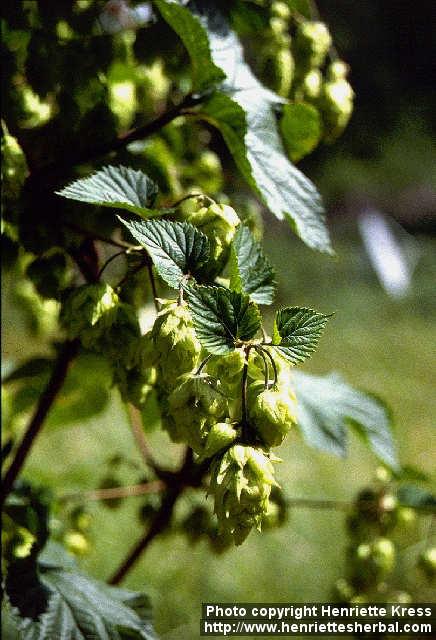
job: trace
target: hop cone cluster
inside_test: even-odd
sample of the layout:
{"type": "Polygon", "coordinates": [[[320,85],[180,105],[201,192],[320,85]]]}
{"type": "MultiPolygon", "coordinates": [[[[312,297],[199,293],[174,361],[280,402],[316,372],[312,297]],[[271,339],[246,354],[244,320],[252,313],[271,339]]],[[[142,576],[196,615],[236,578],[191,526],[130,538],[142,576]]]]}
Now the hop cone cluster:
{"type": "Polygon", "coordinates": [[[274,478],[273,466],[270,457],[260,448],[242,445],[234,445],[226,451],[224,455],[216,460],[212,469],[210,492],[214,497],[214,510],[217,516],[221,532],[232,534],[235,544],[240,545],[246,538],[254,526],[260,529],[263,517],[268,511],[271,488],[277,484],[274,478]]]}

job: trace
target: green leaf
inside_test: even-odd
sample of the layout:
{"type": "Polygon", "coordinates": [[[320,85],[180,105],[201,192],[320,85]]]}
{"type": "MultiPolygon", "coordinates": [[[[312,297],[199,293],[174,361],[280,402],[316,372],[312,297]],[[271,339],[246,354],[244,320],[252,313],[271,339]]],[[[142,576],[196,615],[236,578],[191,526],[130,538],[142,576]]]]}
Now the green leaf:
{"type": "Polygon", "coordinates": [[[157,211],[152,208],[157,195],[158,189],[155,183],[146,175],[142,171],[129,168],[121,166],[107,166],[88,177],[77,180],[56,193],[66,198],[102,206],[125,209],[145,217],[157,215],[157,211]]]}
{"type": "Polygon", "coordinates": [[[423,507],[427,508],[436,509],[436,496],[428,490],[413,484],[408,484],[400,487],[398,491],[398,499],[402,505],[417,508],[423,507]]]}
{"type": "Polygon", "coordinates": [[[238,167],[252,188],[256,190],[267,207],[280,219],[287,219],[294,230],[308,246],[332,254],[328,232],[325,224],[324,211],[320,197],[315,187],[287,158],[277,126],[276,110],[283,102],[282,98],[265,88],[256,78],[244,60],[242,47],[237,37],[229,28],[227,22],[217,9],[202,1],[199,13],[202,23],[208,31],[213,61],[226,73],[227,78],[218,92],[214,93],[201,107],[200,114],[220,130],[238,167]]]}
{"type": "Polygon", "coordinates": [[[53,365],[53,359],[45,357],[33,357],[19,365],[4,377],[1,384],[7,384],[28,378],[34,378],[32,377],[43,376],[45,380],[51,373],[53,365]]]}
{"type": "Polygon", "coordinates": [[[315,351],[322,332],[326,325],[329,316],[305,307],[286,307],[279,310],[276,315],[273,334],[273,343],[277,348],[291,363],[295,364],[304,361],[315,351]]]}
{"type": "MultiPolygon", "coordinates": [[[[66,380],[47,418],[47,428],[54,428],[84,421],[104,410],[110,398],[111,372],[109,365],[104,358],[91,353],[84,352],[74,361],[69,369],[66,380]]],[[[16,417],[29,411],[38,401],[47,384],[54,365],[54,360],[49,358],[33,358],[18,367],[7,376],[3,383],[17,385],[11,392],[11,412],[16,417]]]]}
{"type": "Polygon", "coordinates": [[[297,399],[297,421],[305,439],[309,445],[336,455],[345,455],[347,444],[347,426],[354,427],[382,462],[394,469],[398,468],[396,453],[391,431],[392,425],[390,413],[383,402],[371,395],[351,387],[338,374],[330,374],[326,376],[316,376],[297,371],[293,374],[297,399]]]}
{"type": "Polygon", "coordinates": [[[188,302],[197,336],[201,343],[212,354],[225,354],[234,350],[236,341],[246,341],[252,339],[260,329],[261,323],[259,311],[256,305],[250,300],[248,295],[232,291],[223,287],[191,286],[186,288],[188,295],[188,302]]]}
{"type": "Polygon", "coordinates": [[[271,304],[275,294],[276,287],[275,272],[262,250],[261,244],[254,239],[248,227],[243,225],[239,225],[234,237],[232,245],[231,258],[231,267],[230,288],[236,291],[245,293],[249,295],[250,299],[259,304],[271,304]]]}
{"type": "Polygon", "coordinates": [[[288,154],[292,161],[296,162],[312,151],[318,144],[321,138],[322,132],[321,120],[319,112],[313,105],[302,102],[284,105],[282,117],[280,121],[280,127],[284,143],[288,154]]]}
{"type": "Polygon", "coordinates": [[[174,1],[166,0],[155,0],[155,4],[164,19],[179,36],[188,52],[191,60],[193,83],[192,90],[200,93],[208,89],[224,79],[225,75],[221,69],[214,64],[211,54],[208,37],[198,18],[195,16],[186,8],[174,1]]]}
{"type": "Polygon", "coordinates": [[[109,640],[120,640],[130,638],[140,640],[155,640],[156,636],[151,625],[148,599],[145,595],[111,587],[96,581],[72,569],[71,563],[62,561],[62,555],[43,552],[36,563],[16,562],[9,566],[6,589],[10,601],[14,608],[20,615],[18,625],[22,640],[47,640],[52,638],[86,640],[105,638],[109,640]],[[19,588],[20,583],[29,586],[32,590],[19,588]],[[35,609],[35,601],[39,605],[35,609]]]}
{"type": "Polygon", "coordinates": [[[173,222],[165,220],[156,220],[147,222],[132,220],[126,220],[118,216],[121,222],[126,226],[137,241],[147,249],[159,274],[168,285],[174,288],[179,288],[182,278],[186,275],[194,276],[207,261],[209,257],[209,242],[207,236],[189,223],[183,222],[173,222]]]}

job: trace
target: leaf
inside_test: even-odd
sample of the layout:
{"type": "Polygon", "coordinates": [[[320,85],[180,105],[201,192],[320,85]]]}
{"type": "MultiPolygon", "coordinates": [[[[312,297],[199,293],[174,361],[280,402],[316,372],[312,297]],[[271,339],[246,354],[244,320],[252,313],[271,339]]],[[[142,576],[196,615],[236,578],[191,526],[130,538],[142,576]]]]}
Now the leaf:
{"type": "Polygon", "coordinates": [[[145,174],[141,171],[126,167],[121,165],[116,167],[108,165],[89,177],[77,180],[56,193],[66,198],[102,206],[125,209],[145,217],[157,215],[157,211],[152,208],[158,192],[156,184],[145,174]]]}
{"type": "Polygon", "coordinates": [[[275,319],[272,345],[277,347],[280,352],[293,364],[304,361],[315,351],[322,332],[326,325],[329,316],[305,307],[285,307],[278,311],[275,319]]]}
{"type": "Polygon", "coordinates": [[[178,289],[184,275],[195,275],[198,271],[209,259],[209,244],[208,237],[188,222],[173,222],[165,220],[157,220],[145,222],[134,220],[130,221],[118,216],[121,222],[126,226],[137,241],[147,249],[159,274],[168,285],[174,288],[178,289]]]}
{"type": "Polygon", "coordinates": [[[396,453],[391,431],[392,425],[390,414],[385,405],[378,399],[371,395],[351,387],[338,374],[330,374],[326,376],[316,376],[296,371],[293,375],[297,400],[297,421],[305,439],[309,445],[334,454],[344,456],[346,451],[348,433],[347,426],[357,427],[359,434],[368,442],[370,447],[381,461],[393,469],[398,469],[396,453]]]}
{"type": "Polygon", "coordinates": [[[236,291],[245,293],[249,295],[250,299],[259,304],[272,304],[274,297],[276,288],[275,271],[263,253],[261,245],[253,237],[247,226],[239,225],[234,237],[232,245],[231,258],[231,267],[230,288],[236,291]]]}
{"type": "MultiPolygon", "coordinates": [[[[110,397],[111,372],[109,365],[104,358],[91,353],[84,352],[74,361],[69,369],[66,380],[47,418],[47,428],[53,428],[83,421],[102,411],[106,407],[110,397]]],[[[38,401],[47,384],[54,365],[54,360],[49,358],[33,358],[18,367],[7,376],[4,383],[13,383],[18,386],[11,391],[12,415],[17,416],[30,410],[38,401]]]]}
{"type": "Polygon", "coordinates": [[[226,20],[213,4],[204,1],[196,3],[196,11],[208,33],[213,61],[225,72],[227,77],[223,84],[200,109],[200,114],[220,130],[240,170],[252,188],[256,190],[267,207],[280,219],[287,218],[293,229],[309,247],[329,253],[333,253],[325,223],[324,212],[320,197],[315,187],[287,158],[277,126],[276,110],[283,102],[282,98],[265,88],[256,78],[244,60],[242,47],[236,35],[230,30],[226,20]]]}
{"type": "Polygon", "coordinates": [[[398,491],[398,499],[402,505],[414,508],[427,507],[432,509],[436,509],[436,496],[428,490],[416,485],[408,484],[400,487],[398,491]]]}
{"type": "Polygon", "coordinates": [[[201,343],[212,354],[225,354],[235,349],[235,341],[246,341],[252,339],[260,329],[261,323],[260,315],[257,307],[245,294],[232,291],[223,287],[191,286],[186,288],[188,295],[188,302],[197,336],[201,343]]]}
{"type": "Polygon", "coordinates": [[[64,562],[58,546],[56,554],[51,553],[49,544],[48,553],[44,551],[34,565],[15,563],[9,570],[6,588],[11,604],[20,614],[18,625],[23,640],[47,640],[52,638],[85,640],[99,638],[110,640],[120,640],[130,638],[140,640],[155,640],[156,636],[151,625],[148,600],[145,595],[111,587],[96,581],[72,569],[71,562],[64,562]],[[24,580],[28,584],[31,577],[32,591],[12,588],[24,580]],[[39,603],[39,610],[32,606],[35,601],[39,603]],[[11,576],[11,571],[17,574],[11,576]]]}
{"type": "Polygon", "coordinates": [[[284,105],[282,117],[280,121],[280,128],[285,147],[290,158],[295,162],[311,152],[316,147],[320,140],[322,132],[320,113],[313,105],[302,102],[284,105]]]}
{"type": "Polygon", "coordinates": [[[53,363],[53,359],[44,357],[32,357],[14,369],[2,380],[2,384],[8,384],[20,380],[40,376],[48,377],[52,371],[53,363]]]}
{"type": "Polygon", "coordinates": [[[164,19],[178,35],[182,41],[189,54],[191,61],[193,81],[193,91],[201,93],[224,79],[225,75],[221,69],[215,65],[212,59],[211,54],[208,37],[199,20],[188,9],[173,1],[165,0],[155,0],[155,4],[164,19]]]}

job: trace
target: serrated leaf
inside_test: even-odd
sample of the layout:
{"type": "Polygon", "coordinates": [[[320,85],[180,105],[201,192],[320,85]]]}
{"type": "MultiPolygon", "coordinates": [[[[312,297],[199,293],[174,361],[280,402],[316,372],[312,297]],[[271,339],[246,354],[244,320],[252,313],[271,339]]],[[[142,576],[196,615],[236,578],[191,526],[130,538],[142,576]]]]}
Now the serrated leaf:
{"type": "Polygon", "coordinates": [[[179,36],[187,50],[190,57],[192,69],[193,90],[200,93],[208,89],[224,79],[225,74],[212,60],[208,37],[198,18],[191,13],[188,9],[173,1],[165,0],[155,0],[155,4],[164,19],[179,36]]]}
{"type": "Polygon", "coordinates": [[[265,88],[256,78],[244,60],[242,46],[237,37],[230,29],[225,18],[209,1],[195,2],[196,11],[208,32],[213,61],[226,73],[226,79],[222,85],[201,108],[200,113],[220,130],[240,170],[252,188],[257,191],[267,207],[280,219],[286,218],[294,230],[309,247],[332,254],[329,236],[325,223],[324,210],[317,188],[288,160],[277,126],[276,110],[283,102],[282,98],[265,88]]]}
{"type": "Polygon", "coordinates": [[[147,249],[159,274],[168,285],[174,288],[179,288],[182,278],[188,275],[195,276],[198,271],[209,259],[209,241],[205,234],[189,223],[185,222],[175,222],[164,220],[145,221],[126,220],[119,216],[119,220],[125,225],[136,240],[147,249]]]}
{"type": "Polygon", "coordinates": [[[301,102],[290,104],[283,105],[283,110],[282,117],[280,121],[280,128],[286,150],[291,160],[295,162],[299,160],[309,153],[316,147],[320,140],[322,133],[321,117],[318,111],[312,104],[301,102]]]}
{"type": "MultiPolygon", "coordinates": [[[[43,556],[38,560],[32,580],[32,590],[8,590],[8,585],[12,578],[8,575],[7,591],[11,603],[20,614],[18,625],[23,640],[47,640],[52,638],[86,640],[105,638],[109,640],[120,640],[124,638],[135,638],[139,640],[155,640],[156,636],[150,622],[149,610],[145,595],[114,588],[96,581],[78,572],[49,561],[44,561],[43,556]],[[28,599],[37,599],[44,609],[31,617],[25,615],[29,608],[28,599]]],[[[8,571],[22,572],[25,568],[16,562],[8,571]]],[[[31,575],[29,571],[22,573],[21,579],[28,580],[31,575]]],[[[21,577],[18,573],[14,582],[18,585],[21,577]]]]}
{"type": "Polygon", "coordinates": [[[275,318],[272,343],[291,363],[295,364],[304,361],[315,351],[322,332],[326,325],[329,316],[305,307],[285,307],[278,311],[275,318]]]}
{"type": "Polygon", "coordinates": [[[231,263],[230,288],[236,291],[243,292],[249,295],[250,299],[259,304],[269,305],[273,301],[276,289],[275,272],[273,268],[264,254],[260,243],[256,241],[248,228],[243,225],[239,225],[233,240],[231,254],[231,263]]]}
{"type": "Polygon", "coordinates": [[[141,171],[126,167],[121,165],[116,167],[110,165],[105,167],[88,177],[77,180],[56,193],[66,198],[102,206],[125,209],[147,218],[157,215],[159,211],[152,209],[158,192],[157,185],[145,174],[141,171]]]}
{"type": "Polygon", "coordinates": [[[330,453],[343,456],[346,452],[348,435],[348,427],[354,427],[382,462],[394,469],[398,468],[396,453],[391,431],[392,425],[390,414],[383,402],[369,394],[351,387],[338,374],[330,374],[326,376],[315,376],[295,370],[293,377],[297,402],[297,421],[302,434],[309,445],[330,453]]]}
{"type": "Polygon", "coordinates": [[[191,286],[186,288],[188,295],[188,302],[197,336],[206,350],[215,354],[225,354],[234,350],[236,341],[246,341],[252,339],[260,329],[261,323],[259,311],[256,305],[249,299],[248,295],[232,291],[223,287],[191,286]]]}

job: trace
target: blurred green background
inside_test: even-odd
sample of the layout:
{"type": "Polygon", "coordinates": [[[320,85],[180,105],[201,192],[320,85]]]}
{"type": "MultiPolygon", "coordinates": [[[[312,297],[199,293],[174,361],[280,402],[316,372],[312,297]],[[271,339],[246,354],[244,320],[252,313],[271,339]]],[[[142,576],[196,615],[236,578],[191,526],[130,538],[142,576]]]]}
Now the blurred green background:
{"type": "MultiPolygon", "coordinates": [[[[436,401],[433,386],[435,371],[434,347],[436,335],[431,319],[434,309],[432,287],[436,277],[435,242],[425,237],[418,238],[422,253],[410,295],[401,301],[389,299],[378,283],[351,224],[335,231],[336,260],[310,252],[281,227],[270,222],[266,227],[266,248],[279,273],[280,302],[311,305],[327,312],[336,311],[317,354],[304,368],[319,374],[338,369],[354,385],[381,395],[393,408],[401,463],[414,465],[429,473],[434,469],[434,452],[429,445],[433,438],[436,401]]],[[[192,548],[181,534],[171,534],[156,540],[125,581],[125,586],[148,591],[152,598],[156,627],[164,639],[197,637],[201,601],[247,601],[290,602],[328,600],[335,580],[343,575],[345,566],[345,515],[339,511],[294,508],[284,528],[262,534],[252,533],[244,545],[219,556],[212,555],[204,542],[192,548]]],[[[34,481],[49,484],[58,493],[95,488],[105,473],[108,459],[118,452],[141,464],[122,405],[115,397],[103,414],[86,422],[46,430],[41,433],[26,466],[25,475],[34,481]]],[[[284,459],[277,472],[279,481],[288,497],[352,499],[357,491],[372,480],[377,462],[355,435],[351,434],[349,456],[344,460],[309,449],[295,433],[277,452],[284,459]]],[[[134,497],[126,500],[119,510],[110,510],[94,502],[89,504],[93,517],[90,536],[93,543],[90,554],[81,561],[83,567],[99,578],[106,579],[111,574],[142,532],[137,512],[142,499],[134,497]]],[[[402,550],[397,584],[420,599],[431,598],[429,587],[414,567],[416,548],[402,550]]],[[[29,346],[37,351],[37,344],[29,345],[25,333],[20,332],[15,313],[6,300],[4,306],[4,346],[6,358],[19,358],[29,346]]],[[[162,463],[177,459],[179,449],[158,432],[150,433],[150,442],[162,463]]],[[[424,535],[429,525],[429,516],[422,516],[410,545],[424,535]]],[[[138,472],[126,470],[123,477],[124,482],[137,482],[138,472]]],[[[196,499],[191,495],[184,501],[190,504],[196,499]]]]}

